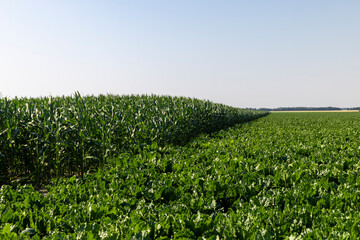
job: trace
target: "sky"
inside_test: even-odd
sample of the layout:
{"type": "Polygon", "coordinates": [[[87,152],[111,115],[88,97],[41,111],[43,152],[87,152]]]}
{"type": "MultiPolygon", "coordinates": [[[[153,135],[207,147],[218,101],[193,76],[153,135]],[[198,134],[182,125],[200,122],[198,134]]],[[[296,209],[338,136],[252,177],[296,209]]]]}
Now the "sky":
{"type": "Polygon", "coordinates": [[[360,107],[360,0],[304,0],[300,1],[284,0],[171,0],[134,0],[128,1],[56,0],[52,1],[38,0],[2,0],[0,4],[0,92],[2,97],[29,97],[70,95],[78,91],[83,95],[112,94],[151,94],[192,97],[237,107],[294,107],[298,106],[317,107],[333,106],[340,107],[360,107]]]}

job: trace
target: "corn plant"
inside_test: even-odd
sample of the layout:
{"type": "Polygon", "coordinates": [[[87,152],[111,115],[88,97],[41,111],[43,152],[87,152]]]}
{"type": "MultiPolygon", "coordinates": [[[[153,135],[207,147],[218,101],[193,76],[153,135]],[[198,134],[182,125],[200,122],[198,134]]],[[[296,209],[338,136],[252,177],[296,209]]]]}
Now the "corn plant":
{"type": "Polygon", "coordinates": [[[235,124],[252,120],[266,115],[266,113],[240,109],[191,98],[148,95],[139,95],[121,96],[113,95],[83,96],[76,92],[73,96],[30,98],[0,99],[0,117],[1,121],[0,130],[0,159],[2,166],[1,183],[7,182],[12,179],[25,177],[39,185],[54,177],[78,175],[82,178],[87,171],[105,166],[107,160],[123,152],[136,153],[146,146],[155,143],[161,146],[168,144],[183,145],[199,134],[213,132],[235,124]]]}

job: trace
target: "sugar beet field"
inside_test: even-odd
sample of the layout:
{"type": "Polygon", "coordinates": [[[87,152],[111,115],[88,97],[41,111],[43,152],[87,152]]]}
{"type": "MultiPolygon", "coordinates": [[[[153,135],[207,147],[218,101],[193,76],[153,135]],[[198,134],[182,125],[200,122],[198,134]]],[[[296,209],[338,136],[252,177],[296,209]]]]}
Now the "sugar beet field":
{"type": "Polygon", "coordinates": [[[268,113],[239,109],[196,99],[159,96],[81,96],[75,96],[31,99],[0,99],[0,239],[279,239],[358,239],[360,235],[360,128],[360,113],[268,113]]]}

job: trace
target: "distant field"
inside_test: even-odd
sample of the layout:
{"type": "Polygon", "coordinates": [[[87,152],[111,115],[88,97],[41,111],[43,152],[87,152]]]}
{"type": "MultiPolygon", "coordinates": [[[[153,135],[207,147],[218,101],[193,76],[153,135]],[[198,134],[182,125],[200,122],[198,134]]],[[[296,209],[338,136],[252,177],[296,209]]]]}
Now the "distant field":
{"type": "Polygon", "coordinates": [[[293,112],[295,113],[302,112],[359,112],[359,110],[333,110],[331,111],[270,111],[273,113],[287,113],[291,112],[289,113],[293,112]]]}

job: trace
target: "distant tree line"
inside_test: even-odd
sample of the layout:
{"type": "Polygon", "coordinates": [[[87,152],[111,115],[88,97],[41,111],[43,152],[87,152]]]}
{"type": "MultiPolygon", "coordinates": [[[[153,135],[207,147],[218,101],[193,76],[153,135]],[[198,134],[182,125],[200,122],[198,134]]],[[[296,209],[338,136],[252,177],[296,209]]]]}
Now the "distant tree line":
{"type": "Polygon", "coordinates": [[[280,107],[276,108],[247,108],[251,110],[268,111],[329,111],[346,110],[360,110],[360,107],[348,108],[330,107],[280,107]]]}

